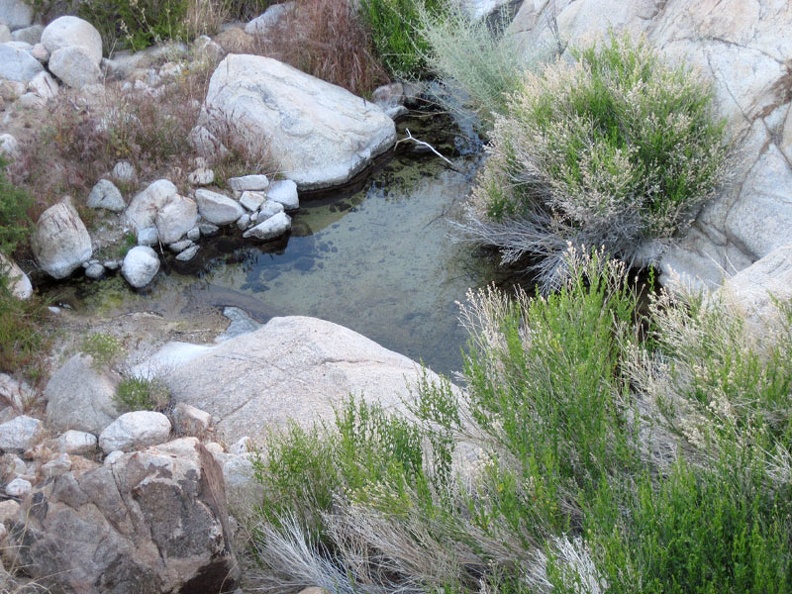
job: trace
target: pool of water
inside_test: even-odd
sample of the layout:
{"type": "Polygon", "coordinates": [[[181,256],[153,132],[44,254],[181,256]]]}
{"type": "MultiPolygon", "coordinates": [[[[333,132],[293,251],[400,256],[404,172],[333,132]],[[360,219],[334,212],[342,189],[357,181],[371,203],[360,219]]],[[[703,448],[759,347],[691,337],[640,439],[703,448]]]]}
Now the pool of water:
{"type": "MultiPolygon", "coordinates": [[[[159,278],[145,296],[129,296],[138,309],[144,303],[162,303],[173,299],[184,308],[239,306],[261,321],[276,315],[302,315],[318,317],[349,327],[386,347],[423,362],[434,370],[446,374],[460,370],[466,334],[459,324],[457,302],[464,300],[467,289],[488,283],[495,273],[489,260],[473,255],[469,247],[454,242],[447,220],[457,216],[472,184],[481,159],[480,152],[446,122],[432,136],[434,146],[452,159],[453,167],[412,142],[401,143],[396,154],[367,178],[357,192],[343,191],[304,201],[293,219],[293,230],[287,240],[262,245],[241,240],[235,232],[212,240],[202,247],[200,258],[185,267],[173,261],[166,263],[164,278],[159,278]]],[[[420,137],[422,121],[408,120],[400,128],[410,127],[414,137],[420,137]]]]}

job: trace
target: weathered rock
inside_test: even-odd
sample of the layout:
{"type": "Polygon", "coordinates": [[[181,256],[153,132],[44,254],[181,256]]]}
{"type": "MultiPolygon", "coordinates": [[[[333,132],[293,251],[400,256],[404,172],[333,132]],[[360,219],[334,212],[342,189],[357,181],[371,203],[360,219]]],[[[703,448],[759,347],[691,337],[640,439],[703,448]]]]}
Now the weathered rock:
{"type": "Polygon", "coordinates": [[[160,267],[160,260],[156,253],[151,247],[145,246],[136,246],[127,253],[124,259],[121,269],[122,274],[129,284],[135,288],[142,288],[149,284],[155,277],[160,267]]]}
{"type": "Polygon", "coordinates": [[[32,491],[32,485],[28,480],[20,478],[15,478],[6,485],[5,492],[8,496],[18,498],[23,498],[32,491]]]}
{"type": "MultiPolygon", "coordinates": [[[[191,354],[181,348],[178,362],[166,356],[156,356],[144,365],[155,373],[158,366],[169,370],[163,377],[175,402],[184,402],[210,413],[217,421],[218,435],[229,441],[236,440],[241,435],[249,435],[255,440],[263,440],[270,429],[294,421],[305,426],[318,419],[333,419],[333,409],[351,394],[379,403],[385,407],[401,407],[403,399],[411,397],[408,386],[418,381],[422,373],[419,365],[405,356],[395,353],[348,329],[326,321],[302,317],[274,318],[258,330],[213,346],[194,350],[191,354]]],[[[435,376],[427,371],[429,379],[435,376]]]]}
{"type": "Polygon", "coordinates": [[[721,299],[744,320],[746,332],[759,343],[774,332],[773,328],[779,328],[779,315],[777,304],[789,302],[792,297],[792,243],[775,249],[766,256],[725,281],[722,287],[715,292],[715,296],[721,299]]]}
{"type": "Polygon", "coordinates": [[[157,212],[160,210],[178,194],[176,186],[168,180],[162,179],[152,183],[145,189],[133,197],[124,215],[129,224],[137,231],[144,228],[155,226],[157,212]]]}
{"type": "Polygon", "coordinates": [[[188,176],[188,183],[194,186],[205,186],[214,182],[215,174],[211,168],[201,167],[192,171],[188,176]]]}
{"type": "Polygon", "coordinates": [[[244,238],[254,238],[263,241],[268,241],[279,238],[289,231],[291,227],[291,217],[282,212],[268,218],[254,227],[242,233],[244,238]]]}
{"type": "Polygon", "coordinates": [[[110,180],[102,179],[92,188],[87,201],[87,205],[92,208],[101,208],[118,213],[123,211],[126,207],[126,203],[119,189],[110,180]]]}
{"type": "Polygon", "coordinates": [[[676,272],[704,286],[715,286],[731,275],[789,242],[787,229],[792,219],[792,135],[789,61],[792,57],[792,38],[782,33],[792,27],[792,11],[786,2],[761,3],[754,0],[702,0],[691,5],[661,0],[625,2],[618,0],[540,0],[523,4],[509,31],[527,52],[535,52],[537,46],[559,47],[552,30],[555,24],[563,42],[570,47],[603,38],[610,29],[643,35],[669,62],[689,64],[713,84],[716,114],[727,119],[729,136],[736,141],[736,157],[729,165],[729,178],[715,201],[701,212],[690,231],[661,257],[662,282],[668,282],[676,272]]]}
{"type": "Polygon", "coordinates": [[[97,83],[101,80],[102,74],[99,67],[82,47],[73,46],[60,48],[51,53],[48,64],[50,71],[69,87],[79,89],[97,83]]]}
{"type": "Polygon", "coordinates": [[[109,373],[102,373],[94,368],[92,359],[89,355],[76,354],[65,365],[53,374],[44,391],[47,402],[47,421],[49,426],[58,431],[75,430],[98,434],[117,417],[118,412],[113,402],[118,377],[109,373]]]}
{"type": "Polygon", "coordinates": [[[91,238],[85,226],[71,202],[67,199],[47,209],[40,217],[31,238],[31,247],[35,258],[40,267],[48,274],[56,279],[66,278],[92,256],[91,238]]]}
{"type": "Polygon", "coordinates": [[[217,225],[226,225],[235,222],[245,211],[239,202],[219,193],[203,189],[199,189],[195,191],[195,197],[198,207],[198,211],[203,219],[208,222],[217,225]]]}
{"type": "Polygon", "coordinates": [[[192,436],[200,438],[207,436],[212,430],[212,419],[210,414],[197,408],[183,402],[179,402],[175,407],[171,415],[172,419],[174,432],[178,435],[183,436],[192,436]]]}
{"type": "Polygon", "coordinates": [[[17,140],[12,134],[5,133],[0,135],[0,154],[9,161],[12,161],[19,156],[19,144],[17,140]]]}
{"type": "Polygon", "coordinates": [[[221,470],[210,453],[194,438],[184,438],[140,452],[116,455],[112,463],[83,473],[69,472],[57,477],[49,484],[35,490],[10,526],[11,545],[20,545],[17,560],[36,581],[54,591],[71,592],[112,592],[116,594],[158,594],[162,592],[203,592],[210,594],[233,591],[239,575],[233,553],[221,470]]]}
{"type": "Polygon", "coordinates": [[[104,265],[98,261],[94,260],[95,261],[89,261],[85,266],[85,276],[93,280],[98,280],[104,277],[106,270],[104,265]]]}
{"type": "Polygon", "coordinates": [[[59,454],[60,455],[45,463],[41,467],[41,472],[45,478],[50,478],[62,475],[70,471],[72,467],[72,462],[70,456],[66,453],[59,454]]]}
{"type": "Polygon", "coordinates": [[[246,191],[241,194],[238,202],[249,211],[253,212],[259,209],[266,199],[266,195],[264,192],[254,191],[246,191]]]}
{"type": "Polygon", "coordinates": [[[155,221],[160,241],[167,244],[175,242],[185,236],[187,232],[195,226],[198,214],[198,210],[196,202],[190,198],[177,195],[171,197],[169,201],[157,211],[155,221]]]}
{"type": "Polygon", "coordinates": [[[47,72],[43,71],[38,74],[31,79],[28,85],[28,88],[37,95],[45,99],[50,99],[55,97],[58,95],[59,89],[58,85],[54,78],[47,72]]]}
{"type": "Polygon", "coordinates": [[[251,221],[264,221],[281,213],[285,212],[283,204],[271,200],[267,200],[261,204],[257,212],[250,214],[251,221]]]}
{"type": "Polygon", "coordinates": [[[33,290],[32,284],[29,278],[19,267],[16,263],[9,259],[0,252],[0,273],[5,274],[10,283],[9,285],[12,293],[17,299],[26,300],[32,296],[33,290]]]}
{"type": "Polygon", "coordinates": [[[28,43],[32,45],[35,45],[39,43],[44,29],[43,25],[36,24],[24,27],[20,29],[17,29],[12,32],[12,37],[14,41],[18,41],[28,43]]]}
{"type": "Polygon", "coordinates": [[[26,83],[30,81],[37,75],[44,71],[43,67],[29,52],[15,48],[7,44],[0,44],[0,79],[15,81],[26,83]]]}
{"type": "Polygon", "coordinates": [[[290,1],[271,5],[265,11],[265,12],[247,23],[244,29],[245,33],[262,37],[266,37],[272,34],[278,27],[283,25],[286,18],[294,13],[296,6],[296,2],[290,1]]]}
{"type": "Polygon", "coordinates": [[[41,422],[37,419],[25,415],[21,415],[7,422],[0,424],[0,449],[5,451],[14,450],[28,450],[39,441],[43,438],[44,428],[41,422]]]}
{"type": "Polygon", "coordinates": [[[34,15],[32,5],[22,0],[3,0],[0,4],[0,22],[4,22],[12,31],[24,27],[28,27],[32,24],[34,15]]]}
{"type": "Polygon", "coordinates": [[[271,58],[247,55],[229,55],[220,64],[211,78],[201,123],[210,130],[214,128],[227,130],[253,154],[268,154],[282,172],[302,189],[327,188],[345,183],[367,166],[372,159],[392,146],[396,139],[395,124],[379,107],[356,96],[343,89],[310,76],[271,58]]]}
{"type": "Polygon", "coordinates": [[[0,21],[0,44],[3,44],[12,41],[12,37],[11,32],[7,25],[4,22],[0,21]]]}
{"type": "Polygon", "coordinates": [[[241,193],[247,191],[261,191],[266,189],[270,183],[266,175],[260,174],[255,174],[253,175],[249,175],[229,178],[227,181],[228,186],[235,192],[241,193]]]}
{"type": "Polygon", "coordinates": [[[194,258],[199,250],[201,246],[193,244],[182,251],[176,256],[176,260],[182,262],[186,262],[194,258]]]}
{"type": "Polygon", "coordinates": [[[168,440],[171,430],[171,424],[167,417],[161,413],[152,411],[133,411],[122,415],[105,428],[99,436],[99,447],[107,454],[116,451],[127,452],[144,448],[150,446],[164,443],[168,440]]]}
{"type": "Polygon", "coordinates": [[[4,373],[0,373],[0,397],[4,401],[6,406],[10,406],[15,412],[20,413],[25,409],[26,405],[30,403],[35,396],[35,392],[27,383],[19,381],[9,375],[4,373]]]}
{"type": "Polygon", "coordinates": [[[98,443],[96,435],[85,431],[67,430],[57,438],[57,443],[58,451],[69,454],[76,455],[90,455],[96,451],[98,443]]]}
{"type": "Polygon", "coordinates": [[[146,246],[150,247],[158,245],[159,241],[159,235],[156,227],[146,227],[137,231],[137,244],[141,246],[146,246]]]}
{"type": "Polygon", "coordinates": [[[102,58],[102,41],[101,36],[95,27],[88,22],[75,16],[62,16],[51,22],[42,33],[41,42],[52,55],[60,49],[77,47],[82,49],[91,63],[98,67],[102,58]]]}
{"type": "Polygon", "coordinates": [[[286,211],[293,211],[299,209],[299,200],[296,182],[289,180],[280,180],[272,183],[267,191],[267,198],[272,201],[282,204],[286,211]]]}

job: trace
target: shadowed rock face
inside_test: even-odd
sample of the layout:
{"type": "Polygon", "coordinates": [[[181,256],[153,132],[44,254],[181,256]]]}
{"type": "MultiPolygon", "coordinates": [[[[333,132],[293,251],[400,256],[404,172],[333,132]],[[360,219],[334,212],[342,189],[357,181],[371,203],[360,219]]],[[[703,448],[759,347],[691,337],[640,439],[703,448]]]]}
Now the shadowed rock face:
{"type": "Polygon", "coordinates": [[[341,88],[313,77],[271,58],[248,55],[230,55],[218,65],[211,79],[200,123],[219,137],[230,137],[236,143],[246,145],[252,154],[266,157],[286,177],[295,181],[300,191],[332,187],[344,184],[367,166],[373,158],[387,150],[395,143],[396,134],[394,122],[376,105],[352,94],[341,88]]]}
{"type": "Polygon", "coordinates": [[[10,532],[11,543],[20,547],[18,560],[34,578],[57,592],[103,592],[138,594],[169,592],[194,592],[217,593],[234,590],[237,578],[236,560],[231,550],[222,472],[214,459],[195,438],[185,438],[139,452],[121,455],[115,461],[81,474],[70,472],[37,489],[27,507],[22,509],[10,532]]]}
{"type": "Polygon", "coordinates": [[[792,24],[792,6],[784,0],[703,0],[693,3],[683,0],[638,0],[630,3],[619,0],[545,0],[524,3],[509,30],[528,52],[540,46],[558,47],[553,31],[555,25],[565,48],[602,39],[610,30],[644,36],[672,62],[688,64],[713,83],[717,116],[725,117],[736,148],[729,179],[718,199],[705,209],[679,246],[667,250],[661,261],[664,279],[674,270],[711,287],[722,282],[724,275],[733,274],[792,240],[789,230],[792,222],[792,118],[789,114],[792,77],[788,65],[792,55],[792,38],[787,34],[792,24]]]}

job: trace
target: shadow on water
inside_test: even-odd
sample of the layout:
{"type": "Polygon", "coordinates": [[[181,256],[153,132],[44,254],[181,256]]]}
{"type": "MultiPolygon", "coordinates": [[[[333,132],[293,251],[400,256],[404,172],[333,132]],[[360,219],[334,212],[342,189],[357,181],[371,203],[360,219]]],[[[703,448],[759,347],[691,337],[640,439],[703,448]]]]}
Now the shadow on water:
{"type": "Polygon", "coordinates": [[[183,308],[237,306],[262,322],[276,315],[302,315],[318,317],[346,326],[395,351],[424,362],[435,371],[446,373],[461,370],[466,333],[458,324],[458,301],[464,301],[468,288],[481,286],[496,278],[491,259],[477,256],[466,246],[453,242],[447,219],[458,216],[481,161],[479,147],[459,135],[448,119],[435,117],[428,119],[409,118],[399,128],[409,127],[414,137],[426,140],[455,163],[453,169],[422,146],[409,142],[400,143],[396,152],[351,188],[301,198],[301,209],[293,216],[293,230],[288,238],[265,244],[253,244],[230,231],[203,244],[198,258],[185,265],[169,257],[164,267],[168,279],[157,281],[146,297],[154,302],[176,298],[183,308]]]}

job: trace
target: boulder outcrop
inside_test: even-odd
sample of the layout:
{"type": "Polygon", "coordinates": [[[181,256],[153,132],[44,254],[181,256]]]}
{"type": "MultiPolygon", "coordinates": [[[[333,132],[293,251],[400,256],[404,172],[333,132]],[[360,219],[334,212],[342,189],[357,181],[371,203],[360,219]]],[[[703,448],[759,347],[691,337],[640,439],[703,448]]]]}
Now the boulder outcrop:
{"type": "MultiPolygon", "coordinates": [[[[295,316],[272,319],[258,330],[203,349],[179,349],[171,344],[138,368],[141,372],[156,373],[159,368],[169,370],[162,377],[176,402],[184,402],[207,412],[217,419],[216,430],[221,437],[231,442],[244,434],[261,441],[270,429],[294,421],[307,426],[318,419],[331,419],[334,411],[349,395],[377,402],[386,407],[400,407],[405,399],[410,398],[410,389],[422,376],[421,367],[409,358],[388,350],[358,333],[333,323],[313,318],[295,316]]],[[[427,370],[428,378],[437,377],[427,370]]]]}
{"type": "Polygon", "coordinates": [[[120,594],[158,594],[162,592],[200,592],[211,594],[234,591],[238,577],[238,569],[232,549],[222,471],[212,455],[194,438],[184,438],[141,451],[118,455],[103,465],[87,471],[68,471],[34,488],[15,518],[6,521],[11,547],[16,553],[16,560],[36,581],[57,591],[70,593],[101,592],[120,594]]]}

